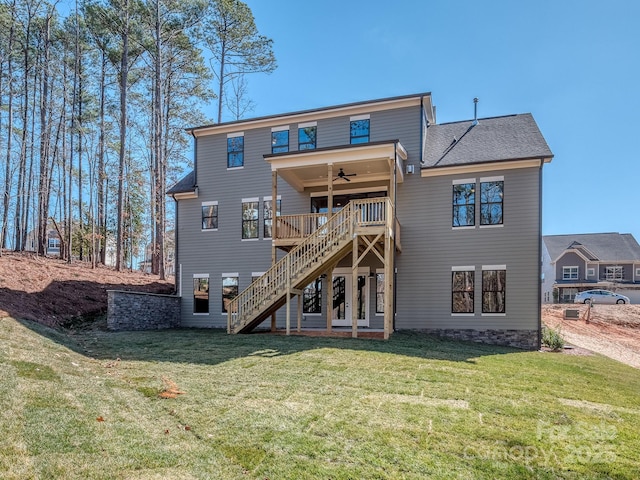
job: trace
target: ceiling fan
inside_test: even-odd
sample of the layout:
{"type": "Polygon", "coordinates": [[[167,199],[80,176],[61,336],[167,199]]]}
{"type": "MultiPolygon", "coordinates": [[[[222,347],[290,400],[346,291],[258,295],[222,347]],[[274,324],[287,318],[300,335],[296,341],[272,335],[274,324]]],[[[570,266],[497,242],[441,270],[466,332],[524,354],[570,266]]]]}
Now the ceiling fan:
{"type": "Polygon", "coordinates": [[[342,179],[347,181],[351,181],[348,177],[357,175],[356,173],[346,174],[344,172],[342,168],[340,168],[336,178],[334,180],[342,179]]]}

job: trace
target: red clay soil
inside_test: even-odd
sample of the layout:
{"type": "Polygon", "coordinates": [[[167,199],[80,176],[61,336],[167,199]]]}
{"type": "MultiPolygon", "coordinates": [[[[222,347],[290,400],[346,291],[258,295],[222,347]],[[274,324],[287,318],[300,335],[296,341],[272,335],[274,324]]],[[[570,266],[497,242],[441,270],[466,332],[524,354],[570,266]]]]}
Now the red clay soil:
{"type": "Polygon", "coordinates": [[[175,287],[171,281],[160,281],[158,276],[128,271],[118,272],[111,268],[100,266],[92,269],[90,264],[78,262],[70,264],[58,259],[39,257],[31,253],[16,253],[4,251],[0,257],[0,318],[8,316],[18,319],[28,319],[53,327],[66,326],[81,319],[89,320],[105,313],[107,308],[107,290],[141,291],[155,293],[173,293],[175,287]]]}
{"type": "Polygon", "coordinates": [[[543,305],[542,310],[542,318],[545,325],[560,331],[565,340],[571,344],[597,352],[637,368],[640,368],[640,305],[593,305],[587,322],[588,305],[543,305]],[[564,319],[564,313],[566,309],[579,310],[580,319],[564,319]]]}

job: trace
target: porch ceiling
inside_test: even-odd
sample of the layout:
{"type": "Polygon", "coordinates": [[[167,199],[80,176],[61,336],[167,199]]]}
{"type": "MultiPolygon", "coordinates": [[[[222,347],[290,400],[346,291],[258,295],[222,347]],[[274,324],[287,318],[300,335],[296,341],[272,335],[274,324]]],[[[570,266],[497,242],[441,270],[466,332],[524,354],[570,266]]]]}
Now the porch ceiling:
{"type": "Polygon", "coordinates": [[[403,183],[403,174],[402,161],[407,159],[406,149],[397,141],[390,141],[311,150],[299,151],[270,155],[265,155],[265,160],[271,164],[272,171],[276,171],[278,175],[298,191],[303,191],[307,188],[322,186],[328,186],[329,181],[328,177],[329,165],[332,165],[332,178],[334,186],[351,186],[365,183],[388,182],[393,174],[394,162],[397,167],[396,172],[396,183],[403,183]],[[345,174],[356,174],[348,177],[349,181],[342,179],[336,179],[341,167],[345,174]]]}

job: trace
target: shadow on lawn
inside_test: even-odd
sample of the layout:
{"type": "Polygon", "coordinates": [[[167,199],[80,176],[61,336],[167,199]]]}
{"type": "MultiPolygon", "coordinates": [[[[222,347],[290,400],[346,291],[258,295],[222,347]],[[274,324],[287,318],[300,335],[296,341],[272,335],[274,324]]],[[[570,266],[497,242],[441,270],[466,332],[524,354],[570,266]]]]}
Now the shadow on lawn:
{"type": "Polygon", "coordinates": [[[213,365],[235,359],[255,356],[266,357],[276,357],[325,348],[385,353],[429,359],[474,363],[478,357],[520,352],[519,349],[448,340],[417,332],[400,332],[393,334],[389,341],[366,339],[290,336],[261,334],[231,335],[220,329],[181,329],[154,331],[110,332],[99,330],[87,330],[76,332],[51,329],[31,321],[21,320],[21,324],[35,332],[80,354],[100,360],[118,358],[125,360],[204,364],[213,365]]]}

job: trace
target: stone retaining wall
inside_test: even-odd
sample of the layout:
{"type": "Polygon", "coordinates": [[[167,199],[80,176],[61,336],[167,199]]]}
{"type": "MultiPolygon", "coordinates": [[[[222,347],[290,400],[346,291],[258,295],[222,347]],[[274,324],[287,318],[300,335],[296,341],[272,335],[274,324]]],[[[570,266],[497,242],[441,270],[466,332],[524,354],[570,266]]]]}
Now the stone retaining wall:
{"type": "Polygon", "coordinates": [[[108,299],[107,328],[114,331],[137,330],[154,330],[180,327],[180,297],[169,295],[152,294],[141,292],[132,292],[108,290],[108,299]]]}
{"type": "Polygon", "coordinates": [[[507,346],[530,350],[538,350],[540,347],[538,334],[538,330],[497,330],[449,329],[422,329],[421,331],[425,333],[456,340],[469,341],[487,344],[507,346]]]}

